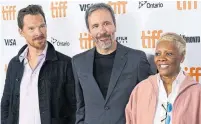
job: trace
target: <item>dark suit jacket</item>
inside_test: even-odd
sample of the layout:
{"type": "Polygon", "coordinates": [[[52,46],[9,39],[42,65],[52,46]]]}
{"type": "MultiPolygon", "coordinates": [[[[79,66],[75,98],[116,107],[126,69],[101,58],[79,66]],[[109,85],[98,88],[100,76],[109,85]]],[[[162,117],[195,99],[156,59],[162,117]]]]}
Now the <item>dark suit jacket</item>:
{"type": "Polygon", "coordinates": [[[118,43],[115,57],[111,76],[107,93],[106,100],[103,96],[93,75],[93,68],[94,56],[95,48],[94,48],[83,53],[77,55],[73,57],[72,62],[73,66],[73,70],[75,78],[77,106],[76,117],[76,124],[125,124],[125,107],[127,103],[132,90],[137,84],[139,82],[147,78],[151,73],[150,66],[147,60],[146,56],[144,52],[138,50],[134,50],[124,46],[118,43]]]}

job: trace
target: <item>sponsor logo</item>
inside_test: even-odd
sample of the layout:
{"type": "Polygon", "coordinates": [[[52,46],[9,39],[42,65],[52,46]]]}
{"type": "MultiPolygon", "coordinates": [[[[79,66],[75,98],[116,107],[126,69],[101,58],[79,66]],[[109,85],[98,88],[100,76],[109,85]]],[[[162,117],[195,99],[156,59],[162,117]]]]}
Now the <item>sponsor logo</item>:
{"type": "Polygon", "coordinates": [[[201,67],[185,67],[184,69],[190,76],[194,77],[197,82],[201,81],[199,80],[201,75],[201,67]]]}
{"type": "Polygon", "coordinates": [[[16,6],[2,6],[2,16],[3,20],[15,20],[16,18],[16,6]]]}
{"type": "MultiPolygon", "coordinates": [[[[119,1],[113,2],[115,1],[109,1],[107,4],[111,6],[113,9],[115,14],[125,14],[126,13],[126,9],[127,1],[119,1]]],[[[87,10],[89,6],[93,5],[95,3],[91,3],[89,4],[79,4],[81,12],[82,11],[86,11],[87,10]]]]}
{"type": "Polygon", "coordinates": [[[120,36],[122,37],[116,37],[116,39],[118,42],[124,44],[129,42],[127,40],[129,39],[125,36],[120,36]]]}
{"type": "Polygon", "coordinates": [[[163,8],[163,3],[159,2],[153,2],[149,1],[151,2],[145,1],[139,1],[139,3],[138,8],[141,9],[142,7],[151,8],[163,8]]]}
{"type": "Polygon", "coordinates": [[[91,36],[87,33],[80,33],[80,38],[79,36],[80,44],[80,48],[83,49],[90,49],[94,47],[95,46],[95,42],[93,42],[93,40],[91,36]]]}
{"type": "Polygon", "coordinates": [[[160,37],[160,36],[163,31],[161,30],[155,30],[151,31],[149,30],[147,31],[142,31],[141,37],[142,41],[142,47],[145,48],[155,48],[156,46],[156,42],[160,37]]]}
{"type": "Polygon", "coordinates": [[[125,14],[126,13],[126,9],[127,1],[119,1],[115,2],[109,1],[108,3],[113,9],[115,14],[125,14]]]}
{"type": "Polygon", "coordinates": [[[198,5],[197,1],[177,1],[177,5],[176,3],[177,6],[177,10],[196,10],[198,6],[198,5]]]}
{"type": "Polygon", "coordinates": [[[56,1],[58,2],[51,2],[51,8],[52,18],[59,18],[66,17],[67,5],[67,1],[58,1],[60,2],[56,1]]]}
{"type": "Polygon", "coordinates": [[[55,38],[51,37],[51,42],[53,45],[60,46],[70,46],[70,42],[66,41],[62,42],[63,41],[58,40],[55,38]]]}
{"type": "Polygon", "coordinates": [[[5,45],[6,46],[16,46],[16,40],[14,39],[4,39],[5,45]]]}
{"type": "Polygon", "coordinates": [[[94,5],[92,4],[79,4],[81,12],[82,11],[86,11],[89,6],[94,5]]]}
{"type": "Polygon", "coordinates": [[[191,36],[181,35],[179,35],[185,39],[186,43],[200,43],[200,36],[191,36]]]}

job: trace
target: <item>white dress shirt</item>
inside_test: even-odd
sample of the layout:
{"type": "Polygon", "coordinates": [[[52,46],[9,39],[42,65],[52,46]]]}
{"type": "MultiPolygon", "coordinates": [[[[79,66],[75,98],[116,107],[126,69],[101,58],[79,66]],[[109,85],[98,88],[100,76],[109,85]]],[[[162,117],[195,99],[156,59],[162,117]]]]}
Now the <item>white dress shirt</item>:
{"type": "MultiPolygon", "coordinates": [[[[185,78],[185,76],[182,70],[181,69],[176,79],[173,81],[172,86],[172,91],[169,95],[169,97],[167,94],[162,80],[161,79],[160,75],[158,73],[157,79],[158,89],[159,87],[158,101],[157,105],[156,110],[154,121],[154,124],[165,124],[165,119],[162,123],[161,120],[163,120],[166,116],[166,112],[164,108],[162,106],[163,103],[167,110],[167,102],[171,103],[172,105],[172,109],[174,109],[173,106],[175,100],[178,94],[179,90],[181,84],[185,78]]],[[[171,118],[170,123],[171,124],[172,124],[172,111],[167,113],[170,117],[171,118]]]]}
{"type": "Polygon", "coordinates": [[[19,59],[20,59],[21,62],[24,62],[24,71],[23,76],[21,81],[20,90],[20,96],[19,115],[19,124],[41,124],[41,121],[39,107],[38,88],[38,79],[40,70],[45,60],[48,44],[46,44],[46,46],[44,50],[41,55],[38,56],[38,61],[37,65],[33,70],[30,66],[27,58],[28,48],[26,48],[22,54],[21,54],[19,59]]]}

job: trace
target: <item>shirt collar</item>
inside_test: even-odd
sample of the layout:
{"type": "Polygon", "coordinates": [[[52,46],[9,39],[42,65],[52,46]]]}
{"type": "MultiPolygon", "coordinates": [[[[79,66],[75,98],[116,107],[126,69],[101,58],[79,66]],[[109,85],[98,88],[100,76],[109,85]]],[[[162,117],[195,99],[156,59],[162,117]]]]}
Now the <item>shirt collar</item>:
{"type": "MultiPolygon", "coordinates": [[[[176,78],[173,82],[173,84],[176,83],[177,84],[182,83],[185,78],[184,72],[181,68],[180,71],[176,78]]],[[[160,84],[164,82],[162,80],[159,73],[157,74],[157,78],[158,86],[162,85],[160,84]]]]}
{"type": "MultiPolygon", "coordinates": [[[[20,55],[19,58],[20,62],[21,62],[26,58],[27,59],[28,50],[28,46],[20,55]]],[[[47,52],[48,44],[47,42],[45,48],[43,51],[39,56],[46,56],[47,52]]]]}

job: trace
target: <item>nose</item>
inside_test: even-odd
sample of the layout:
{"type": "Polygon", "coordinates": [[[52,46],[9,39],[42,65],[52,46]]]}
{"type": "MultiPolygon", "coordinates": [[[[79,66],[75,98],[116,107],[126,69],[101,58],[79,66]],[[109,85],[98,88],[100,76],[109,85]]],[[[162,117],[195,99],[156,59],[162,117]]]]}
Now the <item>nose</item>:
{"type": "Polygon", "coordinates": [[[101,34],[105,34],[106,32],[106,30],[104,26],[101,26],[100,33],[101,34]]]}
{"type": "Polygon", "coordinates": [[[165,56],[166,55],[161,55],[157,57],[157,60],[162,62],[167,60],[165,56]]]}
{"type": "Polygon", "coordinates": [[[42,33],[40,28],[36,28],[35,31],[36,36],[40,36],[42,33]]]}

